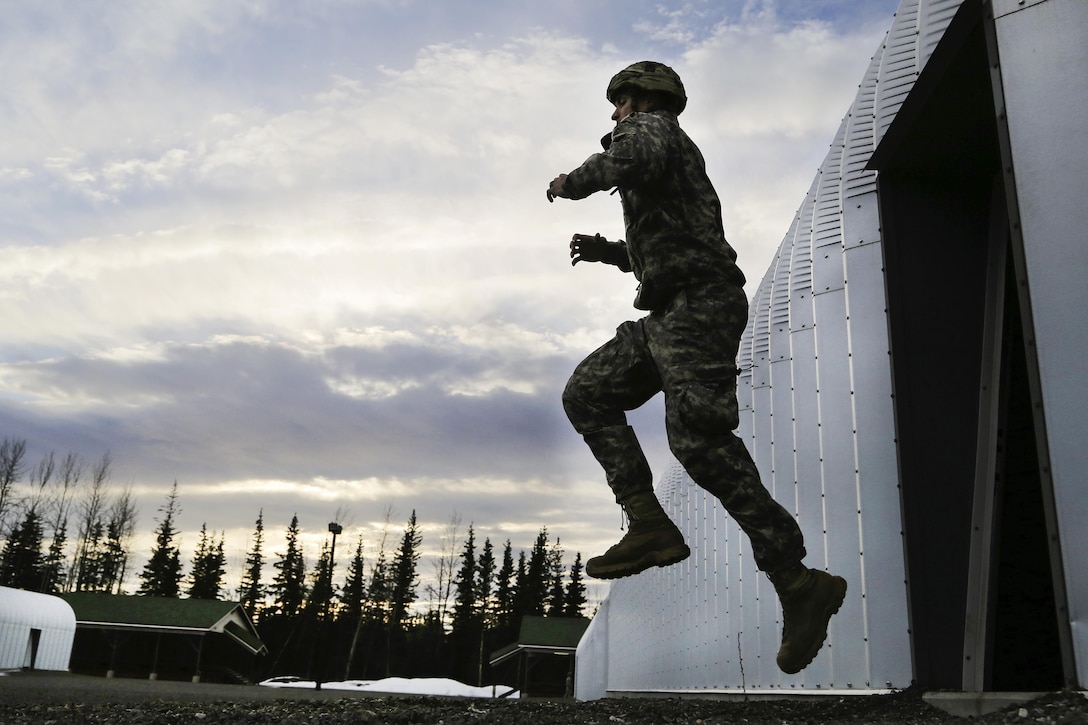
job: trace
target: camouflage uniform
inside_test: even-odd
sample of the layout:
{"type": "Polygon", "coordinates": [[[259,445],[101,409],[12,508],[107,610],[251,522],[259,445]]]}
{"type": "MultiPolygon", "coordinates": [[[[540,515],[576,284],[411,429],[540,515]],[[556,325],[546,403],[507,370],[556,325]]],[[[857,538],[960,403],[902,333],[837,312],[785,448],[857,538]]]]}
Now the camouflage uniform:
{"type": "Polygon", "coordinates": [[[617,186],[621,195],[627,235],[628,264],[619,266],[640,280],[639,308],[652,310],[648,317],[620,324],[615,337],[579,364],[563,392],[563,404],[569,418],[602,466],[618,503],[629,500],[632,495],[652,490],[652,473],[632,429],[627,424],[625,411],[638,408],[661,390],[665,394],[667,435],[673,453],[696,483],[716,496],[750,538],[758,568],[771,572],[797,563],[806,555],[798,523],[767,491],[743,442],[732,432],[738,425],[735,360],[748,312],[743,275],[735,263],[736,254],[725,240],[719,200],[706,173],[703,155],[679,125],[675,113],[659,110],[629,115],[617,123],[604,152],[592,156],[567,176],[563,190],[574,200],[617,186]]]}

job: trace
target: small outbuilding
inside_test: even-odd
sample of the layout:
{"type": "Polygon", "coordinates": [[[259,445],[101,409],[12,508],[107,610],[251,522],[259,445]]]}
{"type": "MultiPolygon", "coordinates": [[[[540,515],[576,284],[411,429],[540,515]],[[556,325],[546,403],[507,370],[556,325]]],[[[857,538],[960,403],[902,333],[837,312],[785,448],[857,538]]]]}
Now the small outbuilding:
{"type": "Polygon", "coordinates": [[[221,682],[249,682],[259,657],[268,651],[239,602],[118,595],[99,593],[80,592],[62,594],[74,611],[77,627],[71,667],[74,672],[123,677],[221,682]]]}
{"type": "Polygon", "coordinates": [[[580,640],[591,622],[587,617],[555,617],[525,616],[521,619],[518,640],[491,653],[489,659],[490,667],[495,668],[512,662],[516,663],[516,679],[522,697],[544,697],[573,696],[573,683],[576,651],[580,640]]]}
{"type": "Polygon", "coordinates": [[[72,607],[59,597],[0,586],[0,670],[17,669],[68,670],[76,627],[76,619],[72,607]]]}

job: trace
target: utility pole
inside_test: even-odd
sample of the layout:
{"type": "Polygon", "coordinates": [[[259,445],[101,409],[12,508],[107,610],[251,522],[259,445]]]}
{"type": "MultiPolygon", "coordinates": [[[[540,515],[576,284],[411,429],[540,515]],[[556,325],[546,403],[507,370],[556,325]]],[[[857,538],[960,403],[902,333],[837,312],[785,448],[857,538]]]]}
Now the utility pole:
{"type": "MultiPolygon", "coordinates": [[[[328,525],[328,530],[332,535],[328,571],[328,596],[322,604],[322,617],[319,626],[319,636],[321,640],[325,639],[324,635],[328,625],[327,621],[329,609],[329,604],[332,596],[333,576],[335,561],[335,553],[336,537],[343,532],[343,528],[338,522],[330,522],[328,525]]],[[[321,690],[322,684],[320,674],[315,677],[315,690],[321,690]]],[[[318,666],[319,673],[324,669],[318,666]]]]}

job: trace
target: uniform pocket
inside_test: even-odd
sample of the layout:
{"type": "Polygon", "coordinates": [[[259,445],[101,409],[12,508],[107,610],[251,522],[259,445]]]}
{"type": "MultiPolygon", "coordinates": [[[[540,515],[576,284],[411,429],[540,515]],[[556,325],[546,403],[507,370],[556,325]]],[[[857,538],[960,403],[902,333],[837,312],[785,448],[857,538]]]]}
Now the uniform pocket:
{"type": "Polygon", "coordinates": [[[727,362],[702,366],[695,375],[680,383],[673,392],[668,413],[684,429],[707,432],[733,431],[739,426],[739,413],[736,391],[737,382],[735,365],[727,362]]]}

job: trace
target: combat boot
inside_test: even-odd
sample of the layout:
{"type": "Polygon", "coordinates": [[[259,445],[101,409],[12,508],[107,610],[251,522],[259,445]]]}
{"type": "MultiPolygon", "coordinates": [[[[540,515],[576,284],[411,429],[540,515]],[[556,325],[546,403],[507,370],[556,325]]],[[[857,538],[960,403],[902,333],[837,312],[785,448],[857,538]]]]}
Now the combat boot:
{"type": "Polygon", "coordinates": [[[826,638],[829,620],[840,608],[845,598],[848,583],[842,578],[823,571],[807,568],[799,564],[768,574],[782,603],[783,629],[782,641],[777,657],[777,664],[782,671],[788,674],[795,674],[809,665],[821,648],[826,638]]]}
{"type": "Polygon", "coordinates": [[[620,542],[608,549],[606,553],[587,560],[585,572],[594,578],[613,579],[634,575],[654,566],[663,567],[679,562],[689,557],[691,551],[685,542],[682,534],[669,518],[652,492],[633,494],[628,500],[621,502],[629,520],[628,530],[620,542]]]}

